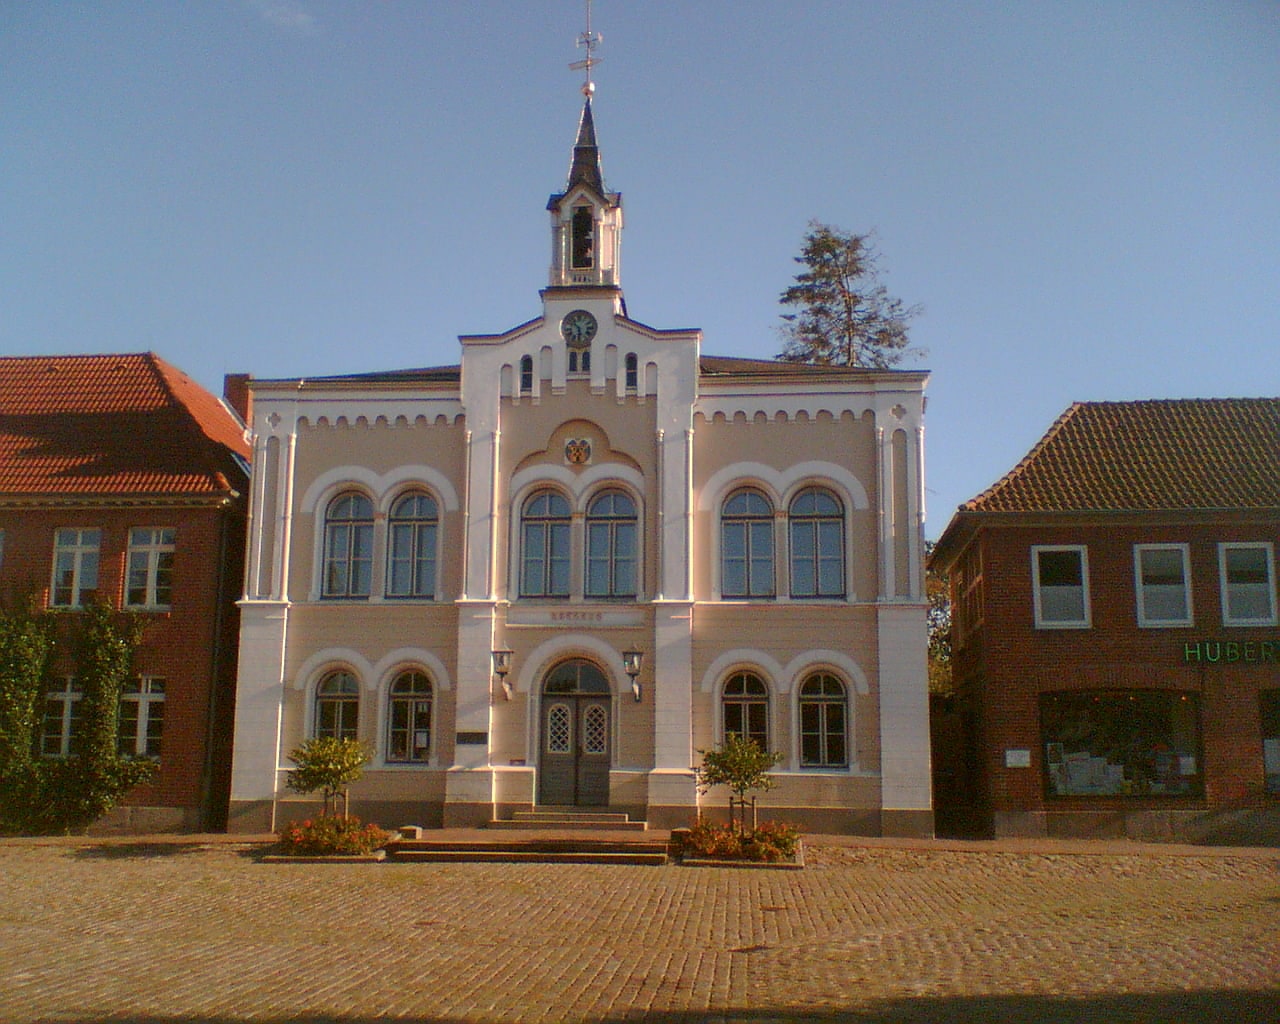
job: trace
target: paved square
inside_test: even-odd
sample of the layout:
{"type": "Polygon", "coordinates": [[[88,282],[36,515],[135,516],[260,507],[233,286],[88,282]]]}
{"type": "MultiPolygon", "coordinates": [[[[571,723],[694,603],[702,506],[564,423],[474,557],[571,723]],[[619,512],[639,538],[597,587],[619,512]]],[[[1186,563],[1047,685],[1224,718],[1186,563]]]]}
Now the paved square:
{"type": "Polygon", "coordinates": [[[149,1021],[580,1021],[753,1022],[782,1021],[1239,1022],[1280,1021],[1280,851],[1132,852],[1048,852],[810,843],[804,872],[571,865],[266,865],[244,844],[190,836],[177,841],[2,840],[0,846],[0,1019],[6,1022],[122,1020],[149,1021]]]}

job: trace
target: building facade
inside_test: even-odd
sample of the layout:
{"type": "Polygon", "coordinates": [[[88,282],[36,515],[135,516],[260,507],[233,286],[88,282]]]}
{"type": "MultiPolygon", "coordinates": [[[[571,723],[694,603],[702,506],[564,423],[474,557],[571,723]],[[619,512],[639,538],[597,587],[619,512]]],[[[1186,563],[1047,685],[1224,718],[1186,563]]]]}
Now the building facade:
{"type": "Polygon", "coordinates": [[[288,752],[312,734],[360,738],[375,758],[352,792],[353,812],[389,825],[476,825],[536,806],[610,808],[664,827],[693,822],[702,801],[691,769],[699,754],[735,733],[783,754],[768,814],[833,831],[927,833],[931,830],[922,539],[923,372],[831,368],[702,356],[698,330],[656,330],[628,316],[619,279],[622,198],[603,185],[590,99],[582,112],[566,189],[549,201],[552,262],[539,316],[502,334],[463,336],[460,366],[337,377],[251,381],[255,460],[238,691],[231,827],[245,832],[273,828],[306,809],[284,786],[288,752]]]}
{"type": "MultiPolygon", "coordinates": [[[[120,703],[120,752],[157,760],[153,780],[135,789],[105,823],[140,831],[223,828],[229,791],[231,720],[238,630],[236,602],[241,580],[249,446],[240,416],[165,361],[149,354],[0,358],[0,594],[9,608],[30,600],[58,613],[63,633],[91,599],[138,614],[145,629],[135,660],[136,677],[120,703]]],[[[57,657],[41,720],[40,753],[52,758],[74,752],[80,692],[65,643],[57,657]]]]}
{"type": "Polygon", "coordinates": [[[1280,632],[1277,628],[1276,545],[1280,538],[1280,399],[1236,399],[1077,404],[1067,411],[1023,461],[995,485],[960,508],[934,550],[933,564],[951,575],[955,712],[963,723],[968,752],[952,813],[969,819],[981,833],[1001,835],[1107,835],[1192,840],[1280,841],[1280,632]]]}

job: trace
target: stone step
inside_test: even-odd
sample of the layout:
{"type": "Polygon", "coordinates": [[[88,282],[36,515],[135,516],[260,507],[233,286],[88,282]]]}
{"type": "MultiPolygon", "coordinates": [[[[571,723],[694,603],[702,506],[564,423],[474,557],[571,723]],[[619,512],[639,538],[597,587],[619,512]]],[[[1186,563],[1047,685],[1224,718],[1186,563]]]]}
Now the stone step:
{"type": "Polygon", "coordinates": [[[626,820],[588,821],[566,819],[544,818],[528,819],[519,818],[515,819],[496,819],[488,823],[486,829],[501,830],[542,830],[584,832],[643,832],[647,830],[647,822],[634,822],[626,820]]]}
{"type": "Polygon", "coordinates": [[[665,849],[660,853],[636,851],[574,851],[554,852],[534,850],[509,849],[505,850],[426,850],[398,851],[388,857],[390,862],[419,863],[561,863],[584,864],[618,864],[655,866],[667,864],[668,858],[665,849]]]}
{"type": "Polygon", "coordinates": [[[498,862],[659,864],[667,862],[667,846],[665,842],[598,839],[578,836],[573,838],[557,839],[550,838],[495,840],[435,840],[429,839],[401,840],[387,844],[387,860],[395,862],[498,862]]]}
{"type": "Polygon", "coordinates": [[[568,809],[553,809],[544,808],[528,811],[517,811],[513,813],[512,820],[532,821],[577,822],[629,822],[629,815],[623,812],[583,811],[568,809]]]}

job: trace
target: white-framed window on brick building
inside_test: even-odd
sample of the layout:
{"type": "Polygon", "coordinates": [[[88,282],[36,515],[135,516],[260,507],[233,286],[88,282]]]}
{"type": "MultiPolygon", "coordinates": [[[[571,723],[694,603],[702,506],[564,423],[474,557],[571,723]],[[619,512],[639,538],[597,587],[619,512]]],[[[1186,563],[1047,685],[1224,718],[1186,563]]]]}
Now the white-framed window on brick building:
{"type": "Polygon", "coordinates": [[[1087,549],[1081,545],[1046,545],[1031,547],[1035,627],[1044,629],[1063,628],[1087,628],[1091,625],[1087,549]]]}
{"type": "Polygon", "coordinates": [[[1186,544],[1139,544],[1134,546],[1134,564],[1137,617],[1140,627],[1155,628],[1192,625],[1189,548],[1186,544]]]}
{"type": "Polygon", "coordinates": [[[168,609],[171,603],[176,531],[171,528],[142,527],[130,529],[129,538],[126,604],[131,607],[142,607],[154,609],[168,609]]]}
{"type": "Polygon", "coordinates": [[[67,676],[56,681],[46,693],[40,738],[40,754],[50,757],[66,757],[75,752],[79,737],[81,717],[80,707],[83,694],[81,686],[74,677],[67,676]]]}
{"type": "Polygon", "coordinates": [[[50,606],[57,608],[78,608],[97,597],[101,530],[94,528],[60,528],[55,531],[53,569],[50,594],[50,606]]]}
{"type": "Polygon", "coordinates": [[[166,682],[161,678],[144,676],[130,681],[120,695],[117,743],[118,756],[126,758],[147,758],[156,759],[160,757],[166,682]]]}
{"type": "Polygon", "coordinates": [[[1223,623],[1228,626],[1264,626],[1277,624],[1273,546],[1269,543],[1223,543],[1218,545],[1223,623]]]}

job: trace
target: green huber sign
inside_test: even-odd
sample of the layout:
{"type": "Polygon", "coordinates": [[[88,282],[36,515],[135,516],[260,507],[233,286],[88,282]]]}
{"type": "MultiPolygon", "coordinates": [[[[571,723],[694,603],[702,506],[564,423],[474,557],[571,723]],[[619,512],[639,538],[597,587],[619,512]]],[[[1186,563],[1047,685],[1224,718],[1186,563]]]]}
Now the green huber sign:
{"type": "Polygon", "coordinates": [[[1183,646],[1183,662],[1187,664],[1280,664],[1280,640],[1239,641],[1206,639],[1186,642],[1183,646]]]}

